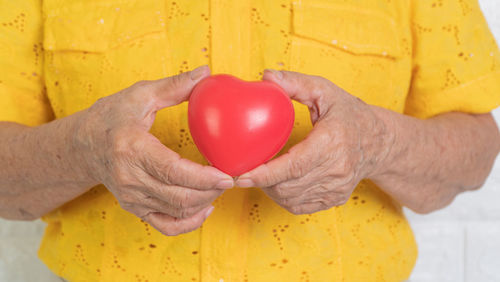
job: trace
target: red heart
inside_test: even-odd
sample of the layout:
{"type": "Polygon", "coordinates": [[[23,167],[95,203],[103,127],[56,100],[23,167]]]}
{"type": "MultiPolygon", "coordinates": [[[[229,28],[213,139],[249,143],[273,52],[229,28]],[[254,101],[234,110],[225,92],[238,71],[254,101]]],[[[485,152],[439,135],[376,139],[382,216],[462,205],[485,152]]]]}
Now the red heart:
{"type": "Polygon", "coordinates": [[[189,127],[194,141],[200,151],[213,166],[232,176],[238,176],[266,162],[279,152],[288,139],[292,130],[294,121],[294,110],[290,99],[283,89],[276,84],[268,81],[247,82],[229,75],[215,75],[206,78],[199,82],[192,91],[189,101],[188,112],[189,127]]]}

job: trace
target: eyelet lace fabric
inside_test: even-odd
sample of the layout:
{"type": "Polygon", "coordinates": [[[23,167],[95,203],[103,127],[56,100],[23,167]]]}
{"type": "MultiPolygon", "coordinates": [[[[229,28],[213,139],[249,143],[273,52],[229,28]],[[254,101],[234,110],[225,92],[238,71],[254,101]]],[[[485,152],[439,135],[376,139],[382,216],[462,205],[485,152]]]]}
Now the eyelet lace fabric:
{"type": "MultiPolygon", "coordinates": [[[[248,80],[259,80],[265,68],[291,70],[325,77],[366,102],[420,118],[451,111],[485,113],[498,106],[500,98],[498,49],[475,0],[398,1],[394,0],[299,0],[295,1],[277,0],[214,0],[210,1],[120,0],[90,1],[84,0],[0,1],[0,119],[36,125],[67,116],[90,106],[99,98],[115,93],[139,80],[156,79],[184,72],[204,64],[209,64],[213,73],[229,73],[248,80]]],[[[398,281],[408,278],[417,256],[414,238],[400,207],[370,181],[363,179],[345,205],[309,215],[292,215],[272,201],[258,188],[228,190],[214,202],[215,210],[199,230],[173,237],[166,237],[138,218],[123,210],[104,186],[98,186],[44,217],[48,225],[38,254],[52,271],[70,281],[398,281]]],[[[187,124],[187,103],[159,111],[151,132],[167,146],[187,159],[206,164],[192,141],[187,124]]],[[[312,128],[307,107],[295,102],[296,120],[291,137],[283,152],[302,140],[312,128]]]]}

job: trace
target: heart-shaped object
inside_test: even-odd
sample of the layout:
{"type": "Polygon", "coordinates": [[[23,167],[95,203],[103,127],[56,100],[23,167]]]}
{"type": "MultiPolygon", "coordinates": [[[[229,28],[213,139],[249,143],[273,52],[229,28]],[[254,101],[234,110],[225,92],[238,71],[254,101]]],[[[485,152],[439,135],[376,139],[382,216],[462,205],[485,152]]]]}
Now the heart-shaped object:
{"type": "Polygon", "coordinates": [[[190,131],[194,141],[200,151],[211,165],[232,176],[238,176],[268,161],[281,150],[290,136],[294,122],[294,110],[291,100],[281,87],[274,83],[267,81],[248,82],[229,75],[220,74],[208,77],[199,82],[192,91],[189,101],[188,110],[188,119],[190,131]]]}

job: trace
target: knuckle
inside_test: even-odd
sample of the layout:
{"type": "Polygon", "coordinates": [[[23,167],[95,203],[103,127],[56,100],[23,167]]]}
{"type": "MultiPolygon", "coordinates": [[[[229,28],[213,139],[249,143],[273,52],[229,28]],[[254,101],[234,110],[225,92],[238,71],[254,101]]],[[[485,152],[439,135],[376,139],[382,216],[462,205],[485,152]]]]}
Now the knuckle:
{"type": "Polygon", "coordinates": [[[277,198],[281,199],[285,199],[286,197],[286,190],[283,188],[279,186],[275,186],[272,190],[274,191],[274,193],[277,197],[277,198]]]}
{"type": "Polygon", "coordinates": [[[274,186],[272,189],[278,191],[276,190],[282,191],[288,188],[289,188],[289,184],[286,182],[281,182],[283,183],[279,183],[275,185],[274,186]]]}
{"type": "Polygon", "coordinates": [[[173,181],[176,176],[176,166],[174,162],[169,162],[167,161],[161,165],[161,174],[162,174],[164,179],[162,180],[168,184],[174,184],[174,181],[173,181]]]}
{"type": "Polygon", "coordinates": [[[131,138],[128,143],[129,151],[134,152],[143,152],[145,147],[144,140],[136,137],[137,138],[131,138]]]}
{"type": "Polygon", "coordinates": [[[347,161],[342,161],[344,162],[341,162],[339,167],[338,168],[338,174],[344,178],[348,179],[348,180],[352,178],[353,176],[353,170],[352,165],[351,163],[347,161]]]}
{"type": "Polygon", "coordinates": [[[338,195],[338,193],[335,197],[331,197],[329,202],[331,203],[331,206],[340,206],[346,204],[349,199],[350,195],[351,194],[346,194],[338,195]]]}
{"type": "Polygon", "coordinates": [[[124,192],[122,192],[122,193],[118,195],[122,203],[128,205],[132,205],[135,201],[136,200],[135,196],[130,193],[124,192]]]}
{"type": "Polygon", "coordinates": [[[175,190],[174,195],[173,204],[177,207],[181,209],[185,209],[190,207],[191,205],[191,193],[188,189],[184,189],[180,188],[175,190]]]}
{"type": "Polygon", "coordinates": [[[134,89],[143,89],[149,87],[150,83],[150,81],[145,80],[141,80],[136,82],[132,85],[133,90],[134,89]]]}
{"type": "Polygon", "coordinates": [[[331,206],[338,201],[339,197],[338,195],[333,193],[328,193],[330,194],[327,194],[322,197],[324,199],[320,202],[326,204],[331,206]]]}
{"type": "Polygon", "coordinates": [[[298,197],[303,195],[307,193],[307,185],[302,183],[294,183],[292,184],[288,183],[284,183],[279,185],[276,189],[280,190],[280,197],[283,198],[287,198],[298,197]]]}
{"type": "Polygon", "coordinates": [[[331,190],[328,184],[320,184],[319,186],[318,184],[317,191],[319,191],[319,193],[327,193],[331,190]]]}
{"type": "Polygon", "coordinates": [[[196,193],[196,197],[194,194],[191,198],[190,201],[191,206],[203,206],[203,205],[207,206],[214,201],[221,195],[225,192],[221,190],[209,190],[211,191],[201,192],[203,194],[199,194],[201,193],[197,191],[193,192],[196,193]]]}
{"type": "Polygon", "coordinates": [[[338,200],[338,196],[334,195],[326,195],[319,201],[320,207],[320,209],[323,210],[328,209],[336,205],[336,203],[338,200]]]}
{"type": "Polygon", "coordinates": [[[304,209],[299,206],[291,206],[293,207],[288,207],[287,211],[288,210],[291,213],[295,215],[299,215],[304,214],[303,210],[304,209]]]}
{"type": "Polygon", "coordinates": [[[134,199],[133,199],[125,194],[126,195],[122,195],[118,197],[120,198],[119,203],[120,205],[124,210],[131,211],[135,205],[134,199]]]}
{"type": "Polygon", "coordinates": [[[347,197],[341,197],[336,204],[337,205],[343,205],[347,203],[348,199],[347,197]]]}
{"type": "Polygon", "coordinates": [[[176,236],[181,234],[180,230],[174,229],[167,228],[169,229],[160,230],[161,233],[166,236],[176,236]]]}
{"type": "Polygon", "coordinates": [[[332,204],[327,200],[323,201],[320,201],[319,204],[320,204],[318,210],[318,211],[323,210],[327,210],[333,206],[333,204],[332,204]]]}
{"type": "Polygon", "coordinates": [[[174,217],[180,219],[184,219],[189,217],[188,214],[187,210],[183,208],[177,208],[172,211],[173,218],[174,217]]]}
{"type": "Polygon", "coordinates": [[[316,99],[320,98],[322,96],[326,93],[328,92],[330,86],[328,80],[320,76],[313,76],[311,80],[309,82],[308,89],[312,90],[311,91],[312,96],[316,99]]]}
{"type": "Polygon", "coordinates": [[[276,201],[283,207],[287,209],[292,206],[289,199],[285,198],[281,198],[276,201]]]}
{"type": "Polygon", "coordinates": [[[132,182],[130,175],[124,172],[119,168],[114,167],[113,170],[113,183],[119,187],[123,190],[128,189],[128,187],[132,182]]]}
{"type": "Polygon", "coordinates": [[[339,197],[337,198],[333,201],[332,202],[330,206],[341,206],[347,203],[347,199],[343,197],[339,197]]]}
{"type": "Polygon", "coordinates": [[[128,101],[135,107],[138,105],[142,105],[148,107],[154,104],[156,98],[154,86],[151,81],[139,81],[135,83],[131,89],[129,99],[128,101]]]}
{"type": "Polygon", "coordinates": [[[326,130],[322,130],[318,132],[315,137],[317,139],[317,143],[324,145],[331,143],[333,139],[332,133],[330,131],[326,130]]]}
{"type": "Polygon", "coordinates": [[[198,223],[189,221],[187,223],[175,226],[171,231],[174,235],[173,236],[181,234],[188,233],[200,227],[202,223],[198,223]]]}
{"type": "Polygon", "coordinates": [[[322,189],[323,189],[327,188],[328,189],[323,191],[326,192],[332,189],[334,185],[338,180],[338,176],[333,173],[332,173],[330,168],[327,169],[329,170],[324,173],[326,174],[322,179],[323,184],[321,188],[322,189]]]}
{"type": "Polygon", "coordinates": [[[182,87],[185,81],[185,77],[187,74],[188,73],[184,73],[170,77],[169,84],[170,89],[176,89],[182,87]]]}
{"type": "Polygon", "coordinates": [[[152,82],[147,80],[143,80],[137,82],[132,86],[128,92],[127,99],[128,104],[131,109],[136,109],[138,104],[148,108],[155,103],[155,90],[154,86],[152,82]]]}
{"type": "Polygon", "coordinates": [[[178,217],[184,219],[189,218],[196,214],[198,212],[198,208],[194,207],[189,207],[191,208],[184,208],[179,210],[178,213],[178,217]]]}
{"type": "Polygon", "coordinates": [[[338,187],[335,189],[336,191],[339,195],[343,195],[348,194],[349,190],[349,189],[346,185],[338,187]]]}
{"type": "Polygon", "coordinates": [[[111,137],[111,141],[112,151],[114,156],[128,156],[131,152],[131,148],[130,144],[129,133],[126,133],[126,130],[122,130],[116,129],[110,132],[111,137]]]}
{"type": "Polygon", "coordinates": [[[340,194],[341,194],[342,197],[348,197],[351,193],[354,187],[348,184],[336,188],[336,192],[340,194]]]}
{"type": "Polygon", "coordinates": [[[111,109],[113,104],[112,100],[113,100],[116,94],[112,95],[99,98],[90,106],[89,111],[93,114],[102,114],[107,112],[111,109]]]}
{"type": "Polygon", "coordinates": [[[290,172],[289,171],[291,178],[300,178],[306,175],[306,169],[305,165],[306,163],[303,156],[290,161],[290,166],[289,164],[290,172]]]}
{"type": "Polygon", "coordinates": [[[179,207],[183,209],[188,208],[190,203],[189,193],[186,190],[185,192],[181,194],[181,197],[178,203],[179,203],[179,207]]]}
{"type": "MultiPolygon", "coordinates": [[[[269,172],[269,173],[253,175],[254,181],[259,186],[265,187],[269,187],[271,183],[276,183],[277,179],[278,179],[278,175],[272,171],[269,172]]],[[[269,167],[267,164],[263,164],[264,168],[265,166],[267,171],[269,167]]]]}
{"type": "Polygon", "coordinates": [[[193,217],[198,211],[198,208],[194,207],[191,207],[187,208],[178,208],[176,212],[177,216],[174,216],[181,219],[185,219],[193,217]]]}

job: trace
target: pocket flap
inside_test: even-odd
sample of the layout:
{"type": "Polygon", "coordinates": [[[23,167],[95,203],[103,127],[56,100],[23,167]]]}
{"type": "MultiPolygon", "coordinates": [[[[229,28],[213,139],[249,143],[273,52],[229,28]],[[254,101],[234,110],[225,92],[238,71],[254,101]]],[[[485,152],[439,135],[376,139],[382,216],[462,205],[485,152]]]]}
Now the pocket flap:
{"type": "Polygon", "coordinates": [[[83,1],[63,2],[54,0],[44,2],[44,8],[46,12],[44,16],[44,50],[77,50],[91,52],[102,52],[108,49],[149,34],[163,32],[165,28],[164,7],[161,1],[115,1],[105,2],[83,1]]]}
{"type": "Polygon", "coordinates": [[[293,31],[295,35],[306,38],[318,41],[322,43],[334,46],[356,54],[369,54],[382,56],[397,57],[401,56],[401,50],[396,21],[389,16],[373,11],[362,9],[358,7],[337,4],[324,0],[298,0],[293,3],[293,31]]]}

